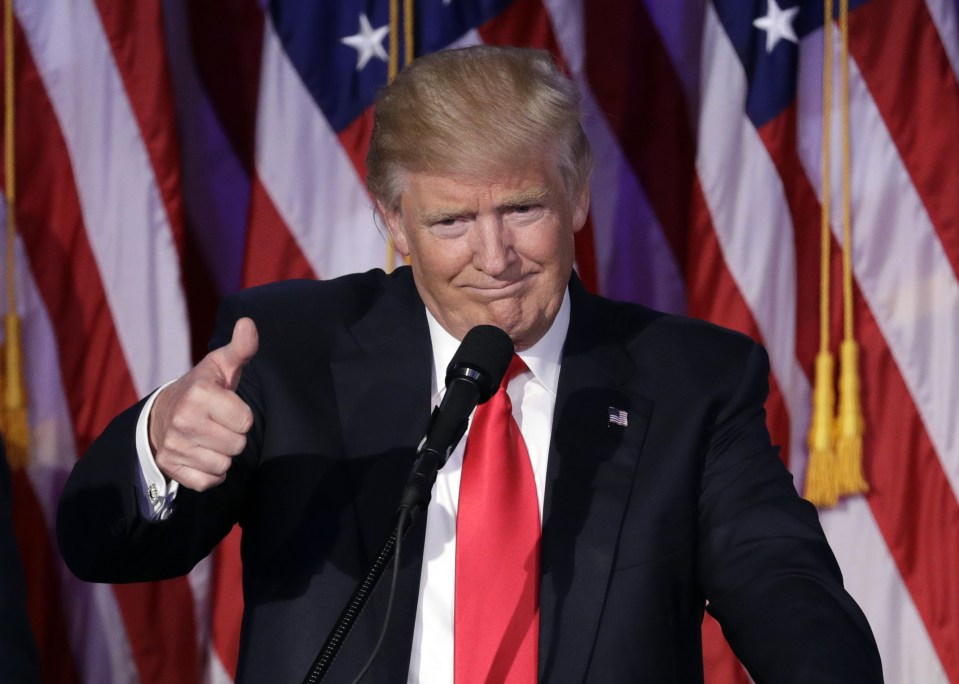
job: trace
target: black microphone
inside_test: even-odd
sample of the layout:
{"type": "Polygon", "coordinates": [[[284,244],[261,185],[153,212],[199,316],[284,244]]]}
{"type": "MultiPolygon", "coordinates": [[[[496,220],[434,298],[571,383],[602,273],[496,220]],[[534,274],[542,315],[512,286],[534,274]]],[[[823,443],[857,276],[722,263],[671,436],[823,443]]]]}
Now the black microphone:
{"type": "Polygon", "coordinates": [[[486,401],[496,392],[511,361],[514,350],[513,342],[504,331],[492,325],[479,325],[468,331],[448,367],[445,380],[446,392],[442,401],[434,410],[425,436],[418,449],[416,460],[401,499],[400,508],[407,507],[411,512],[418,508],[425,508],[430,499],[437,472],[446,462],[466,430],[469,416],[477,405],[486,401]]]}

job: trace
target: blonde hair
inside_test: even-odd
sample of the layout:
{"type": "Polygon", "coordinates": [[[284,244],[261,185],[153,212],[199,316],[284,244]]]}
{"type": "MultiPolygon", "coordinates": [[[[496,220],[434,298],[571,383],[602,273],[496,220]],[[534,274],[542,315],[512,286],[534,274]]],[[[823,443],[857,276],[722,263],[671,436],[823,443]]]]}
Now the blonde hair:
{"type": "Polygon", "coordinates": [[[427,173],[468,177],[484,176],[491,178],[538,158],[556,164],[571,199],[585,187],[593,166],[592,150],[580,124],[580,96],[574,84],[559,71],[547,51],[497,46],[475,46],[443,51],[420,57],[407,66],[377,97],[371,143],[367,157],[367,187],[373,196],[387,209],[398,210],[403,187],[404,172],[427,173]]]}

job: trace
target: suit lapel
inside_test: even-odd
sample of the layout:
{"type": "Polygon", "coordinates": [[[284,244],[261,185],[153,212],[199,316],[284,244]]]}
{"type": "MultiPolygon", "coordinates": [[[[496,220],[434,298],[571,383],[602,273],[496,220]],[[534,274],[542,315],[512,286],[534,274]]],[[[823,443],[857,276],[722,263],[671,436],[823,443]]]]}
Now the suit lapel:
{"type": "MultiPolygon", "coordinates": [[[[349,471],[354,485],[356,518],[365,572],[395,524],[395,512],[399,497],[430,415],[432,356],[425,310],[417,294],[408,269],[400,269],[385,280],[384,289],[367,312],[339,337],[332,353],[331,368],[349,471]]],[[[422,514],[405,539],[390,634],[368,681],[404,681],[408,670],[420,575],[426,515],[422,514]]],[[[350,652],[364,659],[371,651],[385,614],[392,563],[386,570],[353,632],[350,652]]]]}
{"type": "Polygon", "coordinates": [[[599,304],[587,295],[574,277],[570,287],[572,309],[559,382],[547,474],[542,543],[541,618],[539,673],[541,682],[559,678],[570,681],[583,680],[603,607],[619,534],[652,407],[651,402],[626,384],[636,369],[621,343],[608,331],[608,320],[598,314],[599,304]],[[610,410],[626,412],[626,426],[610,421],[610,410]]]}

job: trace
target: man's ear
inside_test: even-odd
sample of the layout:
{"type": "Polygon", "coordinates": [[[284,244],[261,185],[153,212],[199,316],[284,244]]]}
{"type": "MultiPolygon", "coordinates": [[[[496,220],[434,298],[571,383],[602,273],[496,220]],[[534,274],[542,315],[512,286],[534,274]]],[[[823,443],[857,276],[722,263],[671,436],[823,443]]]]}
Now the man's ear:
{"type": "Polygon", "coordinates": [[[590,190],[589,185],[587,182],[574,201],[572,208],[572,225],[574,233],[582,229],[587,219],[589,210],[590,200],[590,190]]]}
{"type": "Polygon", "coordinates": [[[400,210],[391,210],[384,206],[381,202],[377,201],[377,209],[385,223],[391,240],[399,253],[405,258],[409,256],[409,247],[407,237],[400,210]]]}

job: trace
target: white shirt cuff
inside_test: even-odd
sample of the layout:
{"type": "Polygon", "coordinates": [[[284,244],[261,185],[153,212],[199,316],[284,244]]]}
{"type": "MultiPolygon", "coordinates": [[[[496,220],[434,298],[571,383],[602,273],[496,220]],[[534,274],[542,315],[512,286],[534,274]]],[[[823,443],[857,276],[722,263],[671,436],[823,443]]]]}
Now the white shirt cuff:
{"type": "Polygon", "coordinates": [[[168,482],[157,466],[149,441],[148,424],[149,416],[156,398],[161,391],[175,381],[170,381],[158,389],[148,398],[141,411],[137,422],[135,439],[140,471],[140,486],[139,507],[141,515],[150,522],[164,520],[172,513],[174,501],[179,485],[175,480],[168,482]]]}

